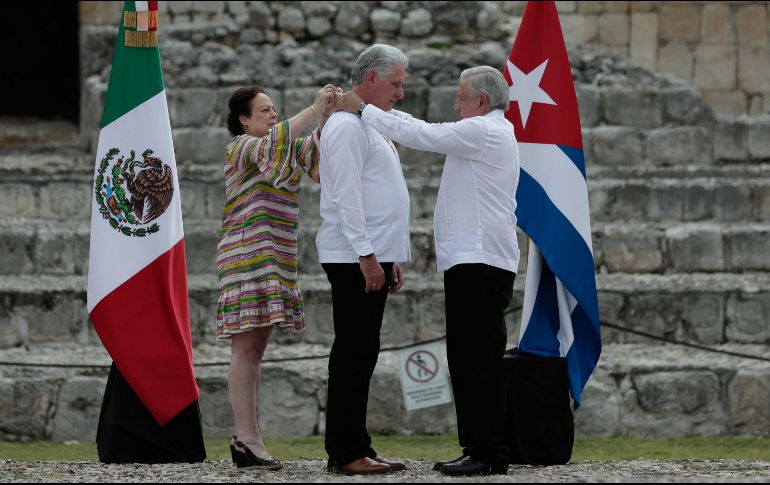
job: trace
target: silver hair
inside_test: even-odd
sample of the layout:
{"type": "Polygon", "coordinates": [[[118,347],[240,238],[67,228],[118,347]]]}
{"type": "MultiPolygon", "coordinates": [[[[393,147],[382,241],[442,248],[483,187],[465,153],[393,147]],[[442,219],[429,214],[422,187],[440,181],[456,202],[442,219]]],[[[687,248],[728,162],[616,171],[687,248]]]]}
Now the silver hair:
{"type": "Polygon", "coordinates": [[[490,66],[479,66],[465,69],[460,76],[460,82],[466,79],[470,79],[469,83],[471,90],[478,94],[483,94],[488,97],[490,105],[490,109],[500,109],[507,110],[509,106],[509,86],[503,74],[498,70],[490,66]]]}
{"type": "Polygon", "coordinates": [[[392,68],[394,64],[400,64],[405,70],[408,66],[408,58],[402,51],[392,46],[384,44],[373,44],[361,53],[358,57],[353,67],[351,74],[351,82],[354,87],[362,84],[368,71],[375,71],[381,80],[392,74],[392,68]]]}

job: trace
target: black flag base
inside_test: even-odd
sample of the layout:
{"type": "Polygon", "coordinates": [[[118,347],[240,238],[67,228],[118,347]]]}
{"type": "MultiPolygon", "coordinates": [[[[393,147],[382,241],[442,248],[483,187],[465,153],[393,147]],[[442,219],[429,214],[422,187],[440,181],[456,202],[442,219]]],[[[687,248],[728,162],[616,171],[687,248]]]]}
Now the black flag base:
{"type": "Polygon", "coordinates": [[[134,392],[113,363],[109,374],[99,420],[96,439],[99,458],[102,463],[141,463],[146,464],[182,462],[187,463],[203,462],[206,458],[198,400],[191,404],[176,416],[163,427],[160,426],[134,392]]]}
{"type": "Polygon", "coordinates": [[[569,386],[566,363],[566,359],[557,357],[542,357],[524,353],[515,348],[505,351],[504,364],[507,384],[506,425],[511,464],[546,465],[564,465],[570,460],[574,442],[574,421],[569,394],[569,386]]]}

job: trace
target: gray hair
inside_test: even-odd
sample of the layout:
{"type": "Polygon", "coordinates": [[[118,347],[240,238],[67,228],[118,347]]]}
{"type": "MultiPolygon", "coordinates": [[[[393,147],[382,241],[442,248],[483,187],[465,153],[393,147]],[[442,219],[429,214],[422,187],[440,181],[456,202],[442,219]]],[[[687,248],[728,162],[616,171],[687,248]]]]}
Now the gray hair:
{"type": "Polygon", "coordinates": [[[509,87],[505,78],[501,72],[494,68],[489,66],[478,66],[464,70],[459,77],[461,82],[466,79],[470,79],[469,83],[471,90],[478,94],[484,94],[489,98],[490,108],[507,110],[509,106],[509,87]]]}
{"type": "Polygon", "coordinates": [[[392,46],[384,44],[374,44],[362,52],[357,59],[353,67],[351,74],[351,82],[354,87],[363,84],[367,71],[375,71],[380,78],[384,79],[392,73],[392,68],[394,64],[400,64],[405,70],[408,66],[408,58],[402,51],[392,46]]]}

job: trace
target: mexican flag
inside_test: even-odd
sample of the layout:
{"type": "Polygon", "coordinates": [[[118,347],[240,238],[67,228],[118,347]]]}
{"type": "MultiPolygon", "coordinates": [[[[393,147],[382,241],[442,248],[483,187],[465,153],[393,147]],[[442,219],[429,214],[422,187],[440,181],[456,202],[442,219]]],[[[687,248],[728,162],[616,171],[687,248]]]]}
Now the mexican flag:
{"type": "Polygon", "coordinates": [[[196,408],[199,391],[194,378],[181,204],[173,144],[157,40],[158,2],[125,2],[113,59],[96,156],[95,176],[91,199],[92,206],[87,306],[92,323],[119,372],[160,427],[164,427],[182,411],[194,404],[196,408]]]}

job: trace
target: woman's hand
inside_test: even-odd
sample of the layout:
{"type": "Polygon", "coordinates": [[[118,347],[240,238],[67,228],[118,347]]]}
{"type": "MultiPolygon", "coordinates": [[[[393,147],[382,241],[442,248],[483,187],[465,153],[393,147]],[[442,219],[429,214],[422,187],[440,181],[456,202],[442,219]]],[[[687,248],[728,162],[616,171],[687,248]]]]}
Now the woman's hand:
{"type": "Polygon", "coordinates": [[[357,110],[359,105],[364,101],[354,92],[350,91],[343,94],[337,103],[337,107],[338,111],[345,111],[354,114],[358,114],[357,110]]]}
{"type": "Polygon", "coordinates": [[[327,98],[327,102],[323,109],[323,116],[327,118],[333,114],[337,109],[337,102],[343,93],[342,89],[338,87],[334,87],[332,97],[327,98]]]}
{"type": "Polygon", "coordinates": [[[328,104],[334,102],[337,88],[330,84],[328,84],[320,89],[312,106],[312,109],[315,115],[326,115],[327,117],[332,113],[326,114],[326,108],[328,104]]]}

